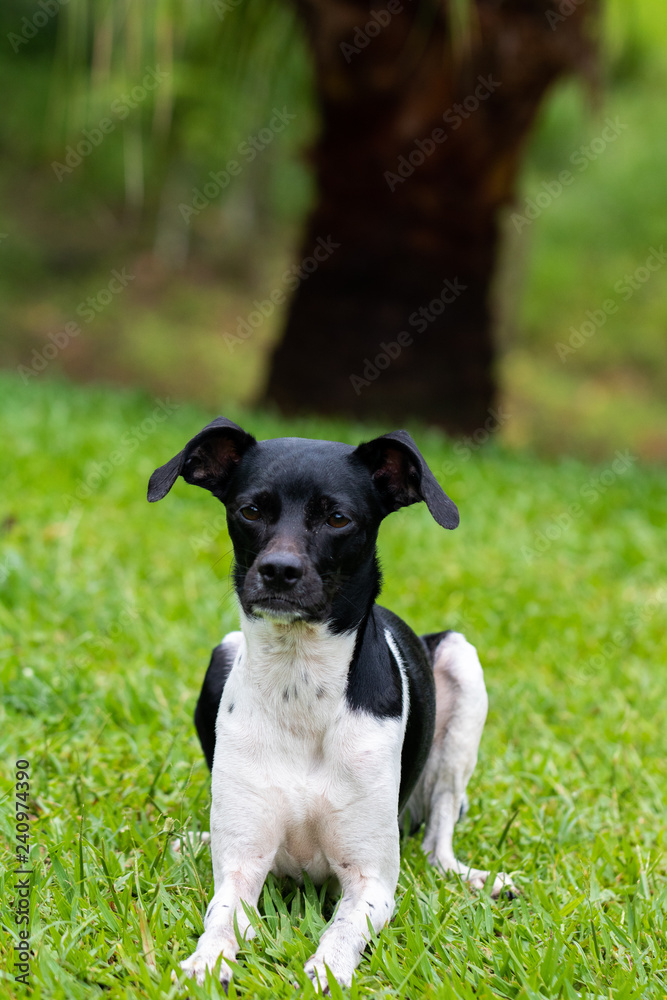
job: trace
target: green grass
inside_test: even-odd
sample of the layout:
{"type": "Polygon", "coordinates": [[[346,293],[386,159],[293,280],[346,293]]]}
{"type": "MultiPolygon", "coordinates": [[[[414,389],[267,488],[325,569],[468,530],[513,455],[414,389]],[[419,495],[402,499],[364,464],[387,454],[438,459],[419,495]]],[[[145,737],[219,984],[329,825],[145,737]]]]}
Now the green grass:
{"type": "MultiPolygon", "coordinates": [[[[494,447],[461,456],[439,434],[412,428],[432,466],[462,510],[457,532],[441,532],[421,505],[391,516],[382,528],[380,548],[386,575],[383,601],[421,631],[458,627],[479,647],[492,704],[470,793],[470,815],[455,836],[460,859],[513,872],[524,892],[520,899],[497,903],[428,868],[418,838],[405,841],[395,919],[365,956],[352,989],[335,995],[423,998],[663,998],[667,990],[667,899],[664,825],[667,757],[664,615],[667,598],[663,555],[667,472],[630,462],[624,470],[563,459],[552,463],[494,447]]],[[[208,827],[209,782],[190,719],[211,646],[237,622],[229,578],[229,542],[215,500],[180,481],[166,500],[152,507],[145,502],[146,479],[212,415],[184,405],[162,422],[135,433],[157,404],[145,395],[54,383],[41,376],[26,387],[5,375],[0,378],[0,409],[5,458],[0,510],[2,549],[0,560],[2,810],[0,996],[23,995],[12,974],[14,833],[13,761],[26,756],[32,763],[32,996],[42,998],[184,996],[170,981],[171,970],[195,945],[212,882],[209,853],[178,858],[168,848],[169,833],[208,827]]],[[[317,890],[270,883],[262,894],[257,940],[243,948],[231,996],[266,998],[313,995],[301,969],[332,909],[317,890]]],[[[237,411],[228,413],[262,437],[291,433],[359,440],[387,428],[280,419],[237,411]]],[[[219,984],[189,988],[191,997],[221,996],[219,984]]]]}

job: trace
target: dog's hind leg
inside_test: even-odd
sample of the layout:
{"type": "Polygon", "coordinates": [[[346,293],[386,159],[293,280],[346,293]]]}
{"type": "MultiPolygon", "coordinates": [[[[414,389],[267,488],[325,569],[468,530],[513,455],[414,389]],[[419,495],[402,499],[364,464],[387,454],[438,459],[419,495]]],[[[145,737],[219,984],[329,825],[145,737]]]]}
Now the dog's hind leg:
{"type": "MultiPolygon", "coordinates": [[[[482,888],[490,872],[469,867],[456,859],[453,848],[453,828],[466,808],[465,790],[476,764],[480,740],[487,713],[488,703],[482,668],[475,649],[460,633],[449,632],[423,638],[431,656],[436,686],[436,723],[433,744],[422,775],[407,804],[413,823],[426,822],[423,849],[431,863],[442,870],[455,872],[476,888],[482,888]]],[[[499,873],[493,883],[492,896],[497,897],[506,889],[513,890],[513,884],[506,875],[499,873]]]]}

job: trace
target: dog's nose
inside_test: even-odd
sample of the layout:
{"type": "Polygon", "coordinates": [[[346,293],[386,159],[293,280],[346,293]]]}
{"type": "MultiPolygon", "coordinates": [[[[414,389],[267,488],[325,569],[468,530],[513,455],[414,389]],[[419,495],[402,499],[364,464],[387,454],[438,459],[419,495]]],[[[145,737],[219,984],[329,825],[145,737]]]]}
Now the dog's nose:
{"type": "Polygon", "coordinates": [[[274,553],[262,559],[258,566],[258,570],[265,584],[272,589],[285,590],[294,586],[303,575],[303,566],[298,556],[291,553],[274,553]]]}

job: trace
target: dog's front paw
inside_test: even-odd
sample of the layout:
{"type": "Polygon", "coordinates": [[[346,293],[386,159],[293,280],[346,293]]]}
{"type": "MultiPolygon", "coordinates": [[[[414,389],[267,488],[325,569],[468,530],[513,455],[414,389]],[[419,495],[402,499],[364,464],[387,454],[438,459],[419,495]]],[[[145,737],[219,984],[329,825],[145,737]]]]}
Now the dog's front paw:
{"type": "MultiPolygon", "coordinates": [[[[222,948],[218,946],[204,945],[203,947],[198,946],[197,950],[187,959],[181,962],[180,966],[187,977],[195,979],[198,985],[204,985],[207,968],[214,975],[216,965],[220,958],[219,978],[226,993],[232,976],[232,971],[222,955],[222,948]]],[[[172,980],[176,981],[178,977],[172,972],[172,980]]]]}
{"type": "Polygon", "coordinates": [[[337,981],[340,986],[350,987],[356,963],[346,961],[342,955],[325,954],[320,948],[305,964],[304,970],[314,984],[317,991],[329,996],[330,990],[327,972],[337,981]]]}
{"type": "Polygon", "coordinates": [[[304,965],[304,971],[312,981],[317,991],[325,995],[330,994],[326,969],[324,963],[316,960],[316,956],[312,956],[304,965]]]}

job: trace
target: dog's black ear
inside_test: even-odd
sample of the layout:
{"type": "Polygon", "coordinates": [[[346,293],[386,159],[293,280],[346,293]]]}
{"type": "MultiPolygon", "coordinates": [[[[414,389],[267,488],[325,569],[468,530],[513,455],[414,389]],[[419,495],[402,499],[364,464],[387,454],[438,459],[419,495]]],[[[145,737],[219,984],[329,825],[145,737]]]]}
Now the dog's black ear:
{"type": "Polygon", "coordinates": [[[227,489],[230,476],[248,448],[256,444],[256,439],[227,418],[217,417],[188,442],[184,449],[167,463],[155,470],[150,479],[148,489],[148,502],[160,501],[168,492],[180,474],[188,483],[206,488],[222,500],[227,489]]]}
{"type": "Polygon", "coordinates": [[[423,500],[436,522],[445,528],[452,529],[459,525],[459,513],[455,504],[443,491],[408,432],[404,430],[398,430],[358,446],[353,454],[370,470],[373,482],[387,513],[423,500]]]}

